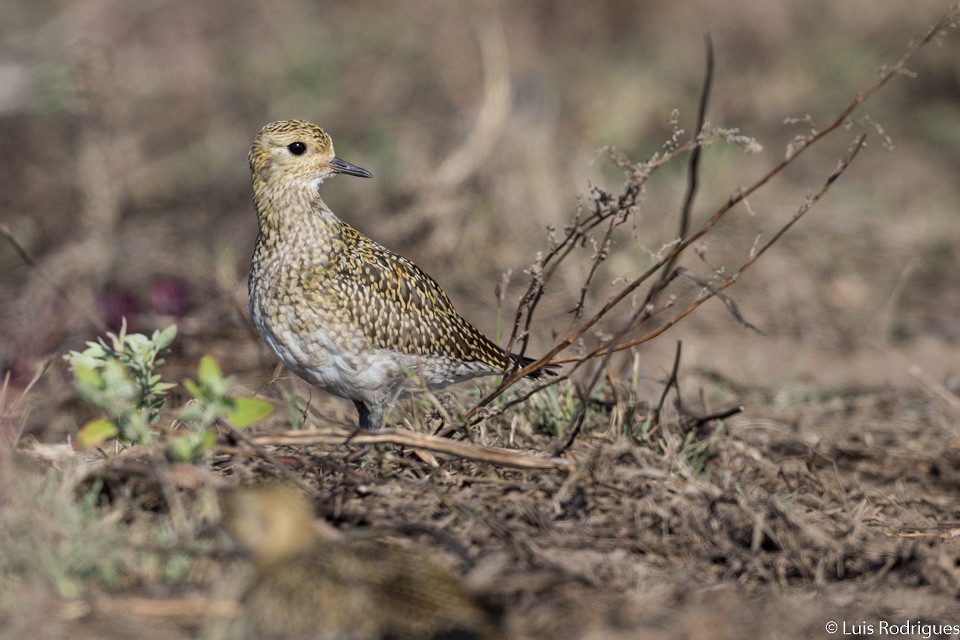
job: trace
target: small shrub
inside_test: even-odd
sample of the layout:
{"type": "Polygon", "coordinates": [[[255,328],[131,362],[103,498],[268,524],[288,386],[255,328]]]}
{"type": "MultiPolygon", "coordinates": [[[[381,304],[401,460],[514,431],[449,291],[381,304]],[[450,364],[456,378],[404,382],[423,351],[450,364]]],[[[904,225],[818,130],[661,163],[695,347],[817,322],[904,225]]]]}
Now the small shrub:
{"type": "Polygon", "coordinates": [[[184,429],[158,430],[157,424],[168,393],[176,384],[163,381],[158,369],[164,364],[163,357],[176,335],[176,325],[156,332],[149,337],[142,334],[127,334],[125,322],[118,334],[108,333],[107,338],[88,343],[82,352],[72,351],[64,356],[74,376],[74,385],[81,397],[108,413],[87,423],[78,432],[77,444],[82,448],[97,447],[112,438],[131,444],[149,445],[158,437],[163,440],[168,454],[175,459],[190,460],[201,457],[215,442],[214,424],[221,419],[237,428],[246,427],[270,415],[274,408],[270,402],[250,397],[229,397],[233,379],[225,376],[212,356],[204,356],[199,363],[197,381],[185,379],[182,384],[193,400],[179,410],[175,425],[184,429]]]}

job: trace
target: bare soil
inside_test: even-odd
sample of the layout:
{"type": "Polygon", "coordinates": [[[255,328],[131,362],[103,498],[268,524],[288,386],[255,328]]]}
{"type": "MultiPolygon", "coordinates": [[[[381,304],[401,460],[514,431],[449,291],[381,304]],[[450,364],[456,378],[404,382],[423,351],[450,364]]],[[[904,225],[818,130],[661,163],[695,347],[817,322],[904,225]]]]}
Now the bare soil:
{"type": "MultiPolygon", "coordinates": [[[[957,408],[935,393],[879,388],[797,397],[785,407],[766,390],[737,390],[748,407],[711,438],[704,471],[694,474],[678,450],[678,437],[665,430],[666,451],[655,452],[617,433],[598,429],[580,437],[568,453],[576,471],[520,471],[393,447],[281,447],[272,451],[279,464],[318,491],[317,514],[341,531],[371,531],[416,542],[431,556],[445,558],[471,587],[503,608],[509,638],[731,638],[754,637],[789,638],[830,637],[825,624],[955,624],[960,594],[960,514],[956,498],[960,465],[957,408]]],[[[237,596],[237,560],[200,557],[188,584],[144,584],[119,592],[96,590],[80,602],[43,599],[43,619],[18,614],[4,633],[12,638],[27,628],[42,632],[32,637],[210,637],[222,622],[222,600],[237,596]]],[[[165,513],[152,463],[122,456],[106,466],[107,493],[165,513]]],[[[227,484],[279,477],[272,463],[242,455],[217,455],[208,470],[227,484]]],[[[505,445],[533,453],[551,451],[557,440],[521,429],[509,434],[486,434],[483,445],[505,445]]],[[[203,492],[194,480],[173,481],[187,502],[203,492]]],[[[685,383],[724,384],[715,376],[703,376],[685,383]]]]}

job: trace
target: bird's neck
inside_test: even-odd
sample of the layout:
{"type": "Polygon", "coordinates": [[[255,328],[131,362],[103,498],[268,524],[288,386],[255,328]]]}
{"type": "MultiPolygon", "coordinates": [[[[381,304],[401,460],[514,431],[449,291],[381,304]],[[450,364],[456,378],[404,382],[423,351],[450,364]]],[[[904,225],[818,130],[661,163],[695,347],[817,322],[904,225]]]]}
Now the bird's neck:
{"type": "Polygon", "coordinates": [[[321,198],[315,184],[285,182],[282,186],[263,179],[253,179],[253,198],[258,218],[261,239],[268,239],[275,242],[281,242],[292,236],[311,231],[328,233],[337,232],[343,223],[334,215],[321,198]]]}

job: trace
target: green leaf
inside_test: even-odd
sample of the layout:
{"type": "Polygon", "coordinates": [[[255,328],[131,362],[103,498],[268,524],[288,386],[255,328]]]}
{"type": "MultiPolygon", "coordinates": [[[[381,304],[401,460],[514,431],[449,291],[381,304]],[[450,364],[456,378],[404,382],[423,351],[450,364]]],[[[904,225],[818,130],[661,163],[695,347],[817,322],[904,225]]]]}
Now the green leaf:
{"type": "Polygon", "coordinates": [[[228,423],[237,428],[243,428],[261,420],[270,415],[274,410],[274,405],[267,401],[250,397],[238,397],[233,400],[233,407],[227,414],[225,418],[228,423]]]}
{"type": "Polygon", "coordinates": [[[134,444],[146,444],[150,442],[153,435],[153,431],[150,426],[152,422],[156,422],[156,420],[151,421],[147,411],[139,410],[135,410],[126,413],[121,419],[120,423],[121,427],[121,438],[134,444]]]}
{"type": "Polygon", "coordinates": [[[206,386],[214,386],[223,380],[222,372],[219,366],[213,357],[209,355],[206,355],[201,358],[198,369],[198,376],[200,384],[206,386]]]}
{"type": "Polygon", "coordinates": [[[119,432],[117,426],[113,421],[103,418],[99,418],[87,422],[80,430],[77,436],[77,442],[80,448],[84,449],[98,446],[107,440],[117,436],[119,432]]]}
{"type": "Polygon", "coordinates": [[[116,360],[108,360],[104,366],[101,373],[103,381],[102,387],[106,390],[114,397],[128,403],[132,403],[139,397],[139,389],[137,385],[130,375],[126,367],[120,362],[116,360]]]}
{"type": "Polygon", "coordinates": [[[85,386],[98,389],[103,387],[103,380],[99,372],[92,368],[84,365],[74,364],[72,369],[76,383],[85,386]]]}
{"type": "Polygon", "coordinates": [[[216,440],[216,435],[213,430],[207,429],[199,433],[193,432],[189,432],[173,438],[169,442],[169,449],[172,455],[177,459],[183,461],[190,461],[200,457],[213,446],[216,440]]]}
{"type": "Polygon", "coordinates": [[[142,334],[137,333],[126,336],[125,342],[128,352],[135,353],[139,352],[142,355],[146,349],[150,348],[149,339],[142,334]]]}
{"type": "Polygon", "coordinates": [[[172,343],[176,336],[177,332],[177,325],[172,325],[159,332],[154,332],[153,341],[156,345],[158,351],[164,350],[172,343]]]}
{"type": "Polygon", "coordinates": [[[169,442],[169,448],[172,454],[177,460],[184,461],[188,461],[193,457],[194,447],[192,441],[191,434],[186,434],[173,438],[169,442]]]}
{"type": "Polygon", "coordinates": [[[204,408],[203,404],[199,402],[190,402],[179,411],[179,419],[185,422],[189,422],[200,419],[203,416],[204,408]]]}
{"type": "Polygon", "coordinates": [[[216,432],[211,429],[205,429],[201,436],[199,453],[204,453],[212,448],[216,441],[216,432]]]}
{"type": "Polygon", "coordinates": [[[197,400],[203,400],[203,391],[199,385],[192,380],[185,378],[182,382],[183,386],[192,397],[197,400]]]}

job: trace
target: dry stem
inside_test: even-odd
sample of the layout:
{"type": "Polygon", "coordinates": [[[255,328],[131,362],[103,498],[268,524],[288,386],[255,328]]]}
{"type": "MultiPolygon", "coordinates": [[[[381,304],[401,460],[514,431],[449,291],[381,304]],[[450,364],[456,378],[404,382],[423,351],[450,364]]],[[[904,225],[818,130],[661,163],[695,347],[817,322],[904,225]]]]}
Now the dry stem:
{"type": "MultiPolygon", "coordinates": [[[[696,231],[680,240],[646,270],[627,284],[586,320],[574,326],[543,356],[529,365],[510,371],[496,388],[481,399],[465,416],[473,419],[480,410],[528,374],[551,364],[576,363],[575,368],[585,361],[645,342],[661,334],[716,294],[708,290],[656,330],[636,339],[620,342],[623,336],[616,336],[585,356],[555,359],[558,354],[568,348],[657,272],[673,262],[694,243],[708,233],[727,213],[778,175],[802,153],[845,124],[852,112],[874,95],[895,76],[903,72],[908,61],[955,20],[960,12],[960,4],[956,4],[920,39],[909,46],[895,65],[884,70],[876,83],[856,96],[826,127],[797,142],[786,156],[752,184],[729,197],[696,231]]],[[[588,240],[590,231],[607,220],[628,216],[637,205],[644,181],[657,169],[680,154],[704,144],[698,133],[691,139],[670,149],[643,165],[629,166],[628,179],[620,196],[616,198],[595,187],[592,214],[586,221],[579,220],[579,210],[568,227],[565,237],[542,258],[538,258],[531,271],[531,282],[517,310],[508,346],[512,349],[516,339],[521,341],[521,354],[525,351],[535,310],[544,293],[545,287],[561,262],[576,248],[588,240]]],[[[860,136],[818,193],[803,204],[791,220],[778,231],[761,249],[751,252],[750,256],[733,275],[725,279],[716,289],[721,290],[729,286],[821,198],[863,147],[864,136],[860,136]]],[[[625,329],[629,330],[672,305],[651,309],[642,304],[625,329]]],[[[539,385],[524,398],[567,377],[563,376],[539,385]]],[[[602,241],[593,260],[598,263],[604,256],[602,241]]],[[[650,303],[658,290],[656,282],[645,299],[650,303]]],[[[595,264],[588,275],[586,287],[594,275],[595,264]]],[[[629,162],[620,157],[618,164],[627,168],[629,162]]]]}
{"type": "Polygon", "coordinates": [[[571,460],[563,458],[548,458],[497,447],[487,447],[405,430],[387,429],[374,432],[360,432],[347,429],[335,428],[318,431],[291,431],[280,433],[251,436],[244,439],[256,446],[282,446],[333,445],[355,444],[359,445],[392,444],[411,447],[481,462],[522,469],[535,469],[573,471],[575,466],[571,460]]]}

